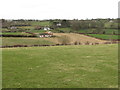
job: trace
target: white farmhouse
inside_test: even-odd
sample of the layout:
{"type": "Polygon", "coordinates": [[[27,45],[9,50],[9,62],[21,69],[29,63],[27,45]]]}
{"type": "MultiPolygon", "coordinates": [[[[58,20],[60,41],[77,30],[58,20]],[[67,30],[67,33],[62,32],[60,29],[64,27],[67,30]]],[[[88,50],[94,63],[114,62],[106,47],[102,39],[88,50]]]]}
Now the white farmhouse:
{"type": "Polygon", "coordinates": [[[58,23],[57,26],[61,26],[61,23],[58,23]]]}
{"type": "Polygon", "coordinates": [[[42,29],[46,30],[50,30],[50,28],[49,27],[45,27],[42,29]]]}

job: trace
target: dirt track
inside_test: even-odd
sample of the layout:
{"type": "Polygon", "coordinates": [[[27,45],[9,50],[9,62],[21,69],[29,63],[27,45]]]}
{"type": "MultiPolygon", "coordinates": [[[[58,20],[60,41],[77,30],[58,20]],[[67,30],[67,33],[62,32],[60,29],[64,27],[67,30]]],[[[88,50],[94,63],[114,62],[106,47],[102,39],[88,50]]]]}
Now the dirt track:
{"type": "MultiPolygon", "coordinates": [[[[71,42],[69,43],[74,43],[75,41],[83,43],[89,42],[92,43],[98,43],[102,44],[102,43],[106,42],[106,40],[102,40],[91,37],[81,34],[69,33],[54,33],[55,36],[62,36],[65,35],[69,37],[71,42]]],[[[54,42],[59,43],[59,42],[57,37],[55,38],[44,38],[47,40],[54,42]]]]}

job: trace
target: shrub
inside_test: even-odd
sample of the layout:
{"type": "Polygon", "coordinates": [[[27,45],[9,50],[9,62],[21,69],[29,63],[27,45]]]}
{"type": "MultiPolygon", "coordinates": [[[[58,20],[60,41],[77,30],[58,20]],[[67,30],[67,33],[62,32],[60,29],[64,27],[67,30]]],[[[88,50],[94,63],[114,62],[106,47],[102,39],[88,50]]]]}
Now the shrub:
{"type": "Polygon", "coordinates": [[[74,45],[77,45],[79,43],[76,41],[75,40],[74,45]]]}
{"type": "Polygon", "coordinates": [[[61,44],[65,45],[70,44],[70,40],[71,41],[69,37],[65,35],[64,35],[60,37],[59,36],[58,40],[61,44]]]}
{"type": "Polygon", "coordinates": [[[85,44],[85,45],[89,45],[90,43],[88,40],[85,44]]]}

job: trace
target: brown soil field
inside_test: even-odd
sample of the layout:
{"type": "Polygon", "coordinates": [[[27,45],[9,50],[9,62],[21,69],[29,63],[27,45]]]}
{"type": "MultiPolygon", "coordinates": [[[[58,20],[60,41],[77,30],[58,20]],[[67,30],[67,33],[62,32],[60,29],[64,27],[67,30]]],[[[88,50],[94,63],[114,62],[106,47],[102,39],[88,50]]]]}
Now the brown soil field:
{"type": "Polygon", "coordinates": [[[53,35],[57,36],[59,37],[51,38],[45,38],[43,39],[48,40],[56,43],[60,43],[58,39],[60,38],[57,38],[65,35],[69,37],[70,39],[70,43],[72,44],[77,41],[77,42],[84,43],[88,42],[91,43],[97,43],[101,44],[106,42],[108,40],[102,40],[91,37],[81,34],[69,33],[54,33],[53,35]]]}

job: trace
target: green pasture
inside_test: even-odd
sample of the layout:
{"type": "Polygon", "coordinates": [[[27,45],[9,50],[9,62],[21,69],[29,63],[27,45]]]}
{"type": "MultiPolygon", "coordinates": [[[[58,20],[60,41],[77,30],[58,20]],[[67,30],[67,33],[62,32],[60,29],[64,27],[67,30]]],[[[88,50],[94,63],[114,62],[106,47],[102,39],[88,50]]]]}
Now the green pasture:
{"type": "Polygon", "coordinates": [[[17,45],[50,45],[55,43],[42,39],[44,38],[26,38],[22,37],[24,38],[20,37],[22,38],[16,37],[3,37],[2,40],[2,45],[4,46],[17,45]]]}
{"type": "Polygon", "coordinates": [[[43,33],[47,31],[43,30],[30,30],[27,32],[38,33],[43,33]]]}
{"type": "Polygon", "coordinates": [[[105,34],[114,34],[112,33],[116,34],[120,34],[120,30],[119,32],[117,29],[105,29],[105,34]]]}
{"type": "Polygon", "coordinates": [[[39,26],[38,25],[42,26],[46,26],[50,25],[50,22],[48,21],[41,21],[35,22],[37,21],[33,21],[29,23],[33,26],[37,26],[35,25],[39,26]]]}
{"type": "Polygon", "coordinates": [[[31,35],[31,34],[23,32],[2,32],[4,33],[0,33],[2,36],[2,34],[5,35],[31,35]]]}
{"type": "Polygon", "coordinates": [[[108,45],[83,45],[69,46],[39,47],[34,47],[14,48],[6,48],[2,49],[2,59],[3,57],[2,64],[2,82],[3,88],[117,88],[118,86],[118,48],[117,44],[110,44],[108,45]]]}
{"type": "MultiPolygon", "coordinates": [[[[116,29],[104,29],[99,32],[102,34],[104,30],[106,32],[104,33],[108,35],[111,34],[120,34],[118,30],[116,29]]],[[[95,29],[80,29],[82,30],[77,30],[77,32],[82,33],[86,33],[84,34],[89,33],[94,33],[92,32],[97,30],[95,29]]]]}
{"type": "Polygon", "coordinates": [[[99,34],[86,34],[88,35],[96,38],[109,40],[114,39],[115,40],[120,39],[120,36],[118,35],[111,35],[99,34]]]}

